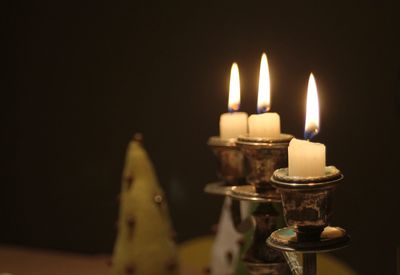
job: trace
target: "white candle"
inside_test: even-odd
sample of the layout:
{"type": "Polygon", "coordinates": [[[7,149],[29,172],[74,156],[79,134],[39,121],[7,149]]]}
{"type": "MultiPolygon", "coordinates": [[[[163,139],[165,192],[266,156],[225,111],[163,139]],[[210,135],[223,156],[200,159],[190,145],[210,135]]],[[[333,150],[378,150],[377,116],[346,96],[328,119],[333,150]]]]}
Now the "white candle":
{"type": "MultiPolygon", "coordinates": [[[[325,175],[326,157],[326,149],[324,144],[307,141],[304,140],[292,139],[289,145],[288,152],[289,176],[310,177],[316,177],[325,175]]],[[[317,134],[319,130],[319,109],[317,89],[314,77],[311,73],[309,80],[307,95],[307,106],[305,131],[305,135],[307,138],[311,138],[317,134]]]]}
{"type": "Polygon", "coordinates": [[[247,113],[243,112],[237,112],[233,113],[225,113],[220,116],[220,137],[224,139],[231,138],[235,138],[240,135],[245,135],[247,132],[247,123],[248,117],[247,113]]]}
{"type": "Polygon", "coordinates": [[[255,114],[250,116],[248,121],[249,125],[249,135],[252,137],[257,137],[278,138],[281,132],[280,127],[280,116],[276,113],[271,113],[267,112],[262,114],[255,114]]]}
{"type": "Polygon", "coordinates": [[[231,70],[229,90],[229,95],[228,108],[231,113],[225,113],[220,116],[220,137],[224,139],[231,138],[235,138],[240,135],[244,135],[247,134],[248,128],[247,124],[248,122],[248,117],[247,113],[243,112],[238,112],[240,105],[240,85],[239,70],[237,64],[233,63],[231,70]]]}
{"type": "Polygon", "coordinates": [[[270,108],[270,81],[268,65],[266,54],[264,53],[261,59],[259,79],[258,99],[257,103],[257,107],[259,114],[255,114],[250,116],[248,121],[249,125],[249,136],[254,137],[279,138],[281,132],[280,125],[280,116],[276,113],[271,113],[267,112],[270,108]]]}
{"type": "Polygon", "coordinates": [[[297,139],[293,138],[290,143],[288,148],[289,160],[289,176],[309,177],[316,176],[323,176],[325,173],[325,168],[326,162],[325,158],[326,154],[326,149],[324,144],[311,142],[297,139]]]}

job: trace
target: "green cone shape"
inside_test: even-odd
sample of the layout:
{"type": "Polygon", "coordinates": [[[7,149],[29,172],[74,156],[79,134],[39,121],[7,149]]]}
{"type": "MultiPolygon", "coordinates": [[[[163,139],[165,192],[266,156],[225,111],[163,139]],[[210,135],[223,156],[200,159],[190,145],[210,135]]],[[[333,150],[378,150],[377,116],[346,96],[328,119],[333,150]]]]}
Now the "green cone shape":
{"type": "Polygon", "coordinates": [[[112,264],[113,271],[115,275],[167,275],[178,274],[177,257],[177,252],[173,238],[173,232],[170,221],[167,205],[163,191],[160,187],[152,164],[146,152],[143,148],[140,142],[133,140],[129,145],[127,153],[122,182],[122,191],[120,201],[120,208],[118,226],[118,234],[114,249],[112,264]]]}

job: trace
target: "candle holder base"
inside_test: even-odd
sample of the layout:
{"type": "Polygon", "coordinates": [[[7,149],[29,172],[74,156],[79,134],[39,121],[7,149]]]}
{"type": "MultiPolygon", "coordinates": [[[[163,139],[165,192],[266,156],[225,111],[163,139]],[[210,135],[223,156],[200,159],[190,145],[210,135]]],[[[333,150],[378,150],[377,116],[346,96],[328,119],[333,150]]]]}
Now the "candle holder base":
{"type": "Polygon", "coordinates": [[[234,186],[230,188],[230,192],[229,195],[233,198],[239,200],[250,201],[254,202],[267,203],[274,202],[281,203],[281,199],[280,194],[275,190],[277,189],[270,189],[263,191],[257,191],[255,187],[252,185],[243,185],[241,186],[234,186]]]}
{"type": "Polygon", "coordinates": [[[339,227],[326,226],[322,232],[319,239],[307,241],[303,240],[299,240],[298,235],[294,227],[287,227],[274,231],[267,240],[267,245],[270,247],[280,251],[290,252],[311,253],[324,252],[328,252],[344,248],[348,246],[350,242],[350,237],[345,230],[339,227]]]}
{"type": "Polygon", "coordinates": [[[304,233],[300,238],[307,235],[312,235],[318,238],[324,227],[330,224],[330,220],[333,213],[333,205],[334,191],[343,179],[343,175],[338,169],[333,166],[329,166],[325,168],[325,175],[318,177],[296,177],[288,175],[288,168],[282,168],[275,171],[271,179],[271,183],[281,194],[285,219],[288,226],[294,226],[297,232],[304,233]]]}

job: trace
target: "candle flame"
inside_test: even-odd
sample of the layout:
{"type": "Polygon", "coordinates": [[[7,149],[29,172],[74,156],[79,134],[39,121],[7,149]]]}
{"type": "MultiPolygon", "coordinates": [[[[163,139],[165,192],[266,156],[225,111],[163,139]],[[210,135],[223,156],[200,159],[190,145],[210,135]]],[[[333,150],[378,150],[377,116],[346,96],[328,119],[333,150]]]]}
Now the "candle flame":
{"type": "Polygon", "coordinates": [[[262,55],[260,67],[259,79],[258,96],[257,105],[257,109],[258,113],[264,113],[270,110],[270,80],[268,63],[266,54],[264,52],[262,55]]]}
{"type": "Polygon", "coordinates": [[[304,135],[305,139],[311,139],[319,133],[319,107],[317,87],[315,79],[312,73],[311,73],[309,78],[307,96],[306,111],[306,115],[305,130],[304,135]]]}
{"type": "Polygon", "coordinates": [[[229,95],[228,108],[229,112],[234,112],[239,110],[240,106],[240,84],[239,71],[237,63],[233,63],[231,69],[230,79],[229,90],[229,95]]]}

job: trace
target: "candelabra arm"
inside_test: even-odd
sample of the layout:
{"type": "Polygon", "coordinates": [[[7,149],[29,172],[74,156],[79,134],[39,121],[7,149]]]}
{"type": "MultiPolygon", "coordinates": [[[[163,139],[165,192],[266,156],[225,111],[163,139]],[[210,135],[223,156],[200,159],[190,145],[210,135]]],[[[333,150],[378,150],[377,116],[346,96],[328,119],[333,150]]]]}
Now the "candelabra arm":
{"type": "Polygon", "coordinates": [[[303,269],[297,258],[296,252],[290,252],[287,251],[283,252],[285,258],[290,268],[293,275],[303,275],[303,269]]]}
{"type": "Polygon", "coordinates": [[[306,253],[304,254],[303,255],[303,275],[316,275],[316,253],[306,253]]]}

